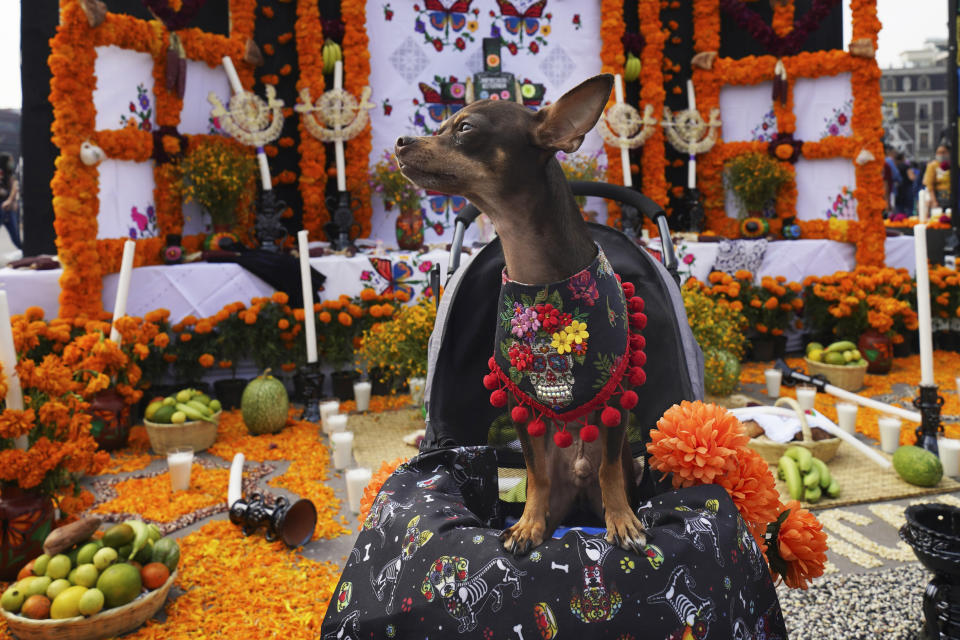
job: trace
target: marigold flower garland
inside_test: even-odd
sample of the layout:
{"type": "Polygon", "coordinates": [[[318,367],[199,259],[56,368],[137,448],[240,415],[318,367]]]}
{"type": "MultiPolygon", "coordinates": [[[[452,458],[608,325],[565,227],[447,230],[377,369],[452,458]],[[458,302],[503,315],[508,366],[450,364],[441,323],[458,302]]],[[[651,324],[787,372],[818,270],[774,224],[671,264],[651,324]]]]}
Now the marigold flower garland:
{"type": "Polygon", "coordinates": [[[742,424],[721,406],[684,401],[668,410],[650,433],[651,441],[647,446],[652,468],[672,475],[674,487],[685,487],[702,484],[718,484],[727,490],[761,548],[765,551],[773,573],[780,576],[789,587],[805,589],[809,580],[823,574],[826,557],[826,535],[814,516],[794,502],[785,506],[781,504],[769,468],[760,456],[746,446],[749,439],[742,424]]]}

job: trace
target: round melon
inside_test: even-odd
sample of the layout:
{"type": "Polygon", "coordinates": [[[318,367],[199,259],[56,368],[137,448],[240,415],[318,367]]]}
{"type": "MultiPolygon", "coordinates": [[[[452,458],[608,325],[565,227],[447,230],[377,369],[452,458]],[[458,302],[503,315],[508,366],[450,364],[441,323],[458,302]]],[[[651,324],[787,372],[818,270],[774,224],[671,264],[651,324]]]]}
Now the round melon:
{"type": "Polygon", "coordinates": [[[893,467],[903,480],[911,484],[924,487],[931,487],[937,485],[943,476],[943,469],[940,459],[933,453],[917,446],[905,445],[899,447],[894,454],[892,460],[893,467]]]}
{"type": "Polygon", "coordinates": [[[289,404],[289,397],[283,383],[266,372],[250,382],[243,391],[241,402],[241,408],[243,420],[249,432],[254,435],[279,432],[285,425],[287,420],[289,404]]]}

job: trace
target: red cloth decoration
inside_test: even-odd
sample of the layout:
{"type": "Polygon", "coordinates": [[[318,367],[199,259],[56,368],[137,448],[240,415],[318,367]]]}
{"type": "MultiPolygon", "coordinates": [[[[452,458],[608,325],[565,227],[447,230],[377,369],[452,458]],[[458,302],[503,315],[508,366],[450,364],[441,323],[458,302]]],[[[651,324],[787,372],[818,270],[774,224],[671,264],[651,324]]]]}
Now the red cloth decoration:
{"type": "Polygon", "coordinates": [[[572,435],[564,429],[555,432],[553,438],[556,445],[560,448],[565,448],[569,447],[572,443],[573,439],[572,435]]]}
{"type": "MultiPolygon", "coordinates": [[[[608,406],[601,412],[601,421],[603,425],[609,428],[618,427],[621,423],[621,414],[617,409],[608,406]]],[[[585,439],[583,437],[581,431],[581,439],[585,439]]]]}
{"type": "Polygon", "coordinates": [[[501,408],[507,405],[507,396],[506,392],[501,389],[497,389],[491,393],[490,398],[490,402],[493,407],[497,408],[501,408]]]}
{"type": "Polygon", "coordinates": [[[539,437],[544,435],[546,430],[546,426],[544,422],[540,419],[536,419],[527,424],[527,431],[530,436],[535,437],[539,437]]]}
{"type": "Polygon", "coordinates": [[[633,390],[627,390],[621,394],[620,399],[621,407],[626,410],[629,411],[636,407],[638,403],[638,395],[633,390]]]}
{"type": "Polygon", "coordinates": [[[597,426],[592,424],[588,424],[580,429],[579,437],[583,442],[587,443],[595,441],[599,435],[599,430],[597,426]]]}
{"type": "Polygon", "coordinates": [[[525,407],[521,406],[517,406],[512,409],[511,413],[511,417],[514,422],[520,424],[526,423],[529,419],[529,410],[525,407]]]}

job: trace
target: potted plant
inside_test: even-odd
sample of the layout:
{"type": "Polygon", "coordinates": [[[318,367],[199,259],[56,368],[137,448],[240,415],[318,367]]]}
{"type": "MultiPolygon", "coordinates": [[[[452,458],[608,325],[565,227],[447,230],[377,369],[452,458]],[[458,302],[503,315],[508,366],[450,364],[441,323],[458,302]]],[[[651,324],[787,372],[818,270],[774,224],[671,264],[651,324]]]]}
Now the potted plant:
{"type": "Polygon", "coordinates": [[[726,185],[733,193],[740,206],[740,217],[764,217],[763,213],[771,208],[781,187],[790,182],[791,174],[781,163],[766,153],[752,152],[733,157],[725,163],[724,174],[726,185]]]}
{"type": "Polygon", "coordinates": [[[401,173],[395,157],[390,151],[384,151],[382,159],[371,168],[369,182],[372,190],[382,198],[386,210],[390,211],[396,206],[399,211],[395,224],[398,247],[406,250],[418,250],[423,244],[423,214],[421,204],[423,192],[411,182],[401,173]]]}
{"type": "Polygon", "coordinates": [[[257,164],[247,149],[231,140],[218,136],[209,136],[193,148],[178,162],[181,176],[181,191],[185,201],[195,201],[208,212],[215,232],[228,232],[234,224],[243,196],[255,188],[253,182],[257,164]]]}

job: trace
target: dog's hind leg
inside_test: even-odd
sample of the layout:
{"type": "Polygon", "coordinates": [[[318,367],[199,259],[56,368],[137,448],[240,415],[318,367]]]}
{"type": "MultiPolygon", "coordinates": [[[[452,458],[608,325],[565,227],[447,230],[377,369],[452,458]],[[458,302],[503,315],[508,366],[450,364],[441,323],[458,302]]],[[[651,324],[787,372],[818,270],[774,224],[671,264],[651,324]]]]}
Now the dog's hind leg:
{"type": "Polygon", "coordinates": [[[502,532],[500,538],[505,550],[522,556],[543,542],[550,503],[550,488],[551,484],[546,453],[546,436],[530,437],[524,424],[514,424],[521,444],[527,471],[526,500],[523,512],[517,523],[502,532]]]}
{"type": "MultiPolygon", "coordinates": [[[[619,426],[613,427],[600,426],[600,430],[603,453],[599,471],[599,480],[604,510],[604,515],[607,531],[606,540],[623,548],[622,549],[640,554],[646,541],[642,526],[631,508],[628,496],[627,478],[624,469],[625,464],[623,448],[627,446],[625,427],[625,419],[619,426]]],[[[633,476],[628,479],[633,483],[633,476]]]]}

